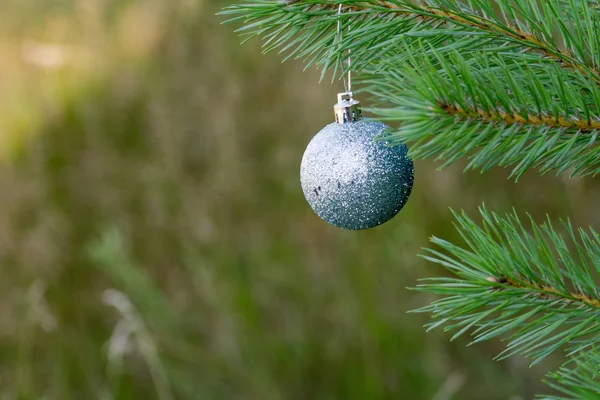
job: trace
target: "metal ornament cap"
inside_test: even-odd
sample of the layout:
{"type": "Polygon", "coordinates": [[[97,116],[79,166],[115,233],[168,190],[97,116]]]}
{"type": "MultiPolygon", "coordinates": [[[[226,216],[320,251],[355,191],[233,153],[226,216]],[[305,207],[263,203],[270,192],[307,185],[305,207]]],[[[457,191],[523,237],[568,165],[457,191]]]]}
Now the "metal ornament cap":
{"type": "Polygon", "coordinates": [[[301,165],[301,185],[306,199],[317,215],[330,224],[344,229],[357,230],[372,228],[386,222],[395,216],[406,203],[411,193],[414,181],[414,167],[412,159],[407,156],[408,148],[404,144],[392,147],[381,141],[376,141],[375,137],[389,128],[385,123],[364,119],[352,122],[329,124],[313,137],[304,154],[301,165]]]}
{"type": "Polygon", "coordinates": [[[337,97],[338,101],[334,106],[335,121],[340,124],[357,121],[362,118],[362,113],[360,109],[360,102],[354,99],[353,92],[346,92],[342,93],[338,93],[337,97]]]}

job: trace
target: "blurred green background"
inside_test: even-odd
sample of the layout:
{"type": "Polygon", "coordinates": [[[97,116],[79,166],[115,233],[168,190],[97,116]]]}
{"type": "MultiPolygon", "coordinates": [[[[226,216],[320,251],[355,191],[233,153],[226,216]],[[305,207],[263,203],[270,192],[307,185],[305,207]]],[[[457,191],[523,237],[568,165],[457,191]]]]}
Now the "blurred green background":
{"type": "Polygon", "coordinates": [[[406,312],[429,303],[433,297],[405,290],[420,278],[446,273],[416,257],[432,235],[458,241],[448,207],[474,212],[482,202],[495,211],[529,211],[538,219],[571,217],[576,225],[599,225],[600,187],[591,180],[573,180],[531,172],[517,183],[507,180],[508,170],[463,173],[460,165],[440,172],[431,161],[416,161],[416,185],[407,207],[393,220],[380,228],[358,232],[341,231],[318,220],[304,200],[297,177],[301,156],[310,138],[331,120],[335,94],[342,84],[318,83],[320,73],[297,62],[282,63],[280,54],[261,55],[259,39],[240,47],[240,38],[215,13],[227,3],[204,0],[2,0],[0,7],[0,286],[0,399],[526,399],[545,389],[539,379],[557,360],[530,369],[526,360],[516,358],[498,362],[491,359],[503,348],[500,342],[466,347],[467,337],[449,344],[450,335],[437,331],[425,334],[422,326],[429,316],[406,312]]]}

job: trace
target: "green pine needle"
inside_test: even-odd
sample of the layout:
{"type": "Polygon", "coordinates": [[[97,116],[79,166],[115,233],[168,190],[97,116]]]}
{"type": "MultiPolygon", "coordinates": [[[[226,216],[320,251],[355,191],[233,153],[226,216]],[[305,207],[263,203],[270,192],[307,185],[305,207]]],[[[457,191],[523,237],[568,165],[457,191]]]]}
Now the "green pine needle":
{"type": "Polygon", "coordinates": [[[445,296],[416,312],[430,312],[435,320],[427,326],[431,328],[444,324],[444,330],[456,332],[452,339],[469,332],[476,343],[498,337],[505,337],[509,340],[506,350],[499,355],[500,360],[518,353],[531,358],[534,365],[558,349],[566,346],[571,355],[600,342],[600,296],[595,281],[600,271],[600,236],[592,230],[575,232],[569,222],[563,224],[566,234],[560,235],[549,220],[540,225],[530,220],[530,232],[515,214],[500,216],[482,207],[483,224],[479,226],[465,214],[455,214],[458,230],[467,245],[459,246],[435,237],[430,240],[442,250],[426,249],[425,258],[446,268],[458,277],[429,278],[417,286],[417,290],[445,296]]]}
{"type": "Polygon", "coordinates": [[[557,372],[550,374],[546,383],[550,386],[566,396],[539,396],[540,398],[558,400],[594,400],[598,399],[600,391],[600,351],[596,348],[590,349],[590,351],[583,353],[560,368],[557,372]]]}

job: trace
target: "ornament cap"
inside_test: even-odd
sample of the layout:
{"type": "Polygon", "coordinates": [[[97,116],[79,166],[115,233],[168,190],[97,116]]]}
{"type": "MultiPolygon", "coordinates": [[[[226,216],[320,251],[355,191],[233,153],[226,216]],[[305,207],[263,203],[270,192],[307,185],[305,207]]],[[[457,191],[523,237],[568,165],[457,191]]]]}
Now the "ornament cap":
{"type": "Polygon", "coordinates": [[[334,106],[335,121],[339,124],[343,124],[360,120],[362,117],[362,113],[360,109],[360,102],[354,99],[353,92],[345,92],[337,94],[338,102],[334,106]]]}

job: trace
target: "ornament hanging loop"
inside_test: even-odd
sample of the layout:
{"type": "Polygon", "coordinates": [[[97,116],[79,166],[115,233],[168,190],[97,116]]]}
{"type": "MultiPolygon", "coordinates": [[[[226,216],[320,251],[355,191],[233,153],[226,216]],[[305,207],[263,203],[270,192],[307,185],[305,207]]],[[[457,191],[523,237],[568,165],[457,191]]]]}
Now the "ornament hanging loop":
{"type": "MultiPolygon", "coordinates": [[[[352,90],[351,64],[351,63],[350,50],[347,60],[347,78],[343,76],[344,87],[346,93],[350,93],[352,90]]],[[[340,44],[343,38],[342,29],[342,22],[341,18],[338,18],[337,27],[337,40],[340,44]]],[[[338,16],[341,16],[343,12],[343,3],[339,3],[338,16]]],[[[344,73],[343,70],[343,62],[342,65],[342,73],[344,73]]]]}
{"type": "MultiPolygon", "coordinates": [[[[334,106],[335,121],[339,124],[343,124],[357,121],[362,118],[362,113],[360,109],[360,102],[354,99],[352,90],[351,69],[351,59],[348,55],[347,64],[347,78],[343,77],[345,92],[337,94],[337,102],[334,106]]],[[[339,17],[337,25],[337,38],[339,44],[342,40],[342,22],[339,17]]],[[[338,16],[341,16],[343,11],[343,3],[340,3],[338,10],[338,16]]],[[[342,73],[343,71],[343,62],[342,64],[342,73]]]]}

